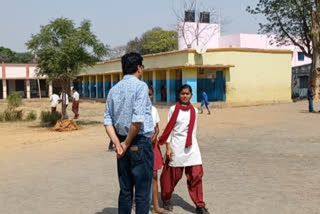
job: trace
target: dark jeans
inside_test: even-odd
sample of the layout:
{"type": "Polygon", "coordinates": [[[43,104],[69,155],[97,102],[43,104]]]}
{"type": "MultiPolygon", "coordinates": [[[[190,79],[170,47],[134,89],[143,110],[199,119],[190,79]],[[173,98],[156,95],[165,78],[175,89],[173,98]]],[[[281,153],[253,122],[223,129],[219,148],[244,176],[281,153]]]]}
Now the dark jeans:
{"type": "Polygon", "coordinates": [[[312,99],[308,99],[309,105],[309,112],[313,112],[314,111],[313,106],[313,100],[312,99]]]}
{"type": "MultiPolygon", "coordinates": [[[[133,196],[133,192],[135,192],[136,213],[141,214],[148,214],[151,204],[150,195],[152,180],[154,160],[152,144],[151,139],[140,135],[137,135],[133,141],[123,157],[117,160],[118,174],[119,183],[120,187],[120,191],[118,203],[118,214],[131,214],[132,202],[133,196]]],[[[125,136],[118,136],[121,142],[125,139],[125,136]]]]}
{"type": "Polygon", "coordinates": [[[203,110],[203,106],[204,104],[207,110],[209,114],[210,112],[210,110],[208,104],[206,104],[202,102],[200,107],[200,111],[202,114],[203,110]]]}

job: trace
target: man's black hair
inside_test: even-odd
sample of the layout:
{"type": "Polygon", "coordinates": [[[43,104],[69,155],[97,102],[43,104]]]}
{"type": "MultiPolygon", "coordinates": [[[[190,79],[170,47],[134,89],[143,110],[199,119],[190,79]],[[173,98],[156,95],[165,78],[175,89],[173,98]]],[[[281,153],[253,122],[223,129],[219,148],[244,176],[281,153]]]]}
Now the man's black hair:
{"type": "Polygon", "coordinates": [[[189,89],[189,90],[192,95],[192,89],[190,85],[186,84],[185,84],[183,85],[182,85],[178,92],[179,92],[179,95],[181,93],[183,89],[189,89]]]}
{"type": "Polygon", "coordinates": [[[125,54],[121,59],[122,67],[122,71],[124,75],[129,74],[133,74],[138,70],[138,66],[142,66],[142,62],[143,60],[142,56],[138,53],[134,52],[132,52],[125,54]]]}

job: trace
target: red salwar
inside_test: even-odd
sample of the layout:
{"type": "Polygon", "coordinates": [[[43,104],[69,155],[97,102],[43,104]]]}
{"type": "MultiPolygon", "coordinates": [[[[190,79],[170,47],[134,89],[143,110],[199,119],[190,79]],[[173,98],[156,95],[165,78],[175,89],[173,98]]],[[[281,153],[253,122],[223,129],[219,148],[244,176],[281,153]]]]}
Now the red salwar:
{"type": "Polygon", "coordinates": [[[74,118],[77,119],[79,115],[79,101],[73,101],[72,106],[72,112],[75,114],[74,118]]]}
{"type": "Polygon", "coordinates": [[[161,192],[161,198],[164,203],[168,203],[170,200],[175,187],[179,181],[182,177],[183,173],[183,169],[185,169],[185,173],[187,178],[187,185],[190,197],[194,203],[197,207],[205,207],[205,203],[203,200],[203,189],[202,185],[203,169],[202,165],[189,166],[185,167],[170,167],[167,161],[163,168],[163,170],[160,178],[161,192]]]}
{"type": "Polygon", "coordinates": [[[56,107],[51,107],[51,113],[55,113],[56,111],[56,107]]]}

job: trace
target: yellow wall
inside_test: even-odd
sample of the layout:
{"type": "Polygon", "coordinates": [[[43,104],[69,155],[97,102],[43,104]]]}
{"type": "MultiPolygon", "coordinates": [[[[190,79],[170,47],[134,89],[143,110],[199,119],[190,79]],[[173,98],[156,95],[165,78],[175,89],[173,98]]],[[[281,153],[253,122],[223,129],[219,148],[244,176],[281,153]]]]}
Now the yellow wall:
{"type": "Polygon", "coordinates": [[[203,55],[202,59],[198,59],[198,55],[193,53],[189,54],[195,56],[191,57],[192,63],[198,64],[200,60],[205,64],[217,64],[232,65],[236,66],[228,69],[224,73],[226,80],[226,102],[235,104],[246,105],[272,103],[291,102],[291,53],[279,53],[247,52],[227,51],[225,52],[210,52],[203,55]]]}

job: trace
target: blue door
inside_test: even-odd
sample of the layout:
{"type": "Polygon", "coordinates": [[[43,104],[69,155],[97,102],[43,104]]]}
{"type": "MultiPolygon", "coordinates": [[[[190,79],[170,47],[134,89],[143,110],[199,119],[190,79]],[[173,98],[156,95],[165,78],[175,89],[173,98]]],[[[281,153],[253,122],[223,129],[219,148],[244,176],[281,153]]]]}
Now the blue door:
{"type": "Polygon", "coordinates": [[[213,100],[216,101],[225,101],[226,97],[225,92],[225,78],[223,76],[223,71],[217,71],[216,80],[215,78],[213,89],[213,100]]]}

